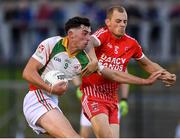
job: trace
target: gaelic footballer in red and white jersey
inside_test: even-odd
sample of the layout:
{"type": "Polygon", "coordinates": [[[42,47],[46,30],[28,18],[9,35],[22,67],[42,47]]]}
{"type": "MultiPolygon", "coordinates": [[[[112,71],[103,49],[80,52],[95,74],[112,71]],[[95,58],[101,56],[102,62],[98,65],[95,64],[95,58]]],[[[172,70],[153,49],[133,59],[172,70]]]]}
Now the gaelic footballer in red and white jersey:
{"type": "MultiPolygon", "coordinates": [[[[125,72],[127,65],[131,58],[138,60],[144,57],[141,46],[138,43],[135,39],[131,37],[126,34],[123,36],[119,38],[115,38],[111,33],[106,27],[103,27],[96,31],[92,36],[98,41],[99,45],[99,46],[95,48],[96,55],[98,59],[99,62],[104,66],[114,70],[123,71],[125,72]]],[[[117,90],[118,92],[119,83],[106,79],[102,76],[97,73],[93,73],[93,74],[87,77],[83,77],[82,80],[82,84],[81,88],[86,96],[90,99],[105,101],[107,102],[108,101],[117,103],[118,101],[118,95],[117,90]]]]}

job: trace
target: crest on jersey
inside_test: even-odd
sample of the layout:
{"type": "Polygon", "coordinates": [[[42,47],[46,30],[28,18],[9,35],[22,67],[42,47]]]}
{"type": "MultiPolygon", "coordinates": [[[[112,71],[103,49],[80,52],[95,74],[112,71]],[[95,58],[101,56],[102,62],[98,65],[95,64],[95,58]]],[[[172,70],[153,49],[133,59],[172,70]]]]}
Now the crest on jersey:
{"type": "Polygon", "coordinates": [[[119,48],[119,46],[114,46],[114,53],[117,54],[118,54],[119,48]]]}
{"type": "Polygon", "coordinates": [[[130,50],[129,49],[129,47],[127,46],[123,49],[126,51],[130,50]]]}
{"type": "Polygon", "coordinates": [[[45,46],[43,45],[39,45],[39,47],[37,49],[38,52],[41,53],[42,53],[45,48],[45,46]]]}

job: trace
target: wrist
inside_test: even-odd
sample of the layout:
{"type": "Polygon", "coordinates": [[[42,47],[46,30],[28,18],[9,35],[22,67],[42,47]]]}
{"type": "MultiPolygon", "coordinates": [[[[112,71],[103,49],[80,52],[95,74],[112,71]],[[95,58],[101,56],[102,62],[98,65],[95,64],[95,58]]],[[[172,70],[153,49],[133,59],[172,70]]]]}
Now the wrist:
{"type": "Polygon", "coordinates": [[[129,99],[126,98],[122,98],[119,100],[123,101],[127,101],[129,99]]]}
{"type": "Polygon", "coordinates": [[[142,85],[147,85],[148,84],[147,79],[142,79],[142,85]]]}
{"type": "Polygon", "coordinates": [[[51,89],[49,89],[49,93],[52,94],[53,90],[53,86],[52,85],[48,87],[51,89]]]}
{"type": "Polygon", "coordinates": [[[94,64],[97,64],[98,66],[98,60],[97,59],[93,59],[90,61],[94,64]]]}

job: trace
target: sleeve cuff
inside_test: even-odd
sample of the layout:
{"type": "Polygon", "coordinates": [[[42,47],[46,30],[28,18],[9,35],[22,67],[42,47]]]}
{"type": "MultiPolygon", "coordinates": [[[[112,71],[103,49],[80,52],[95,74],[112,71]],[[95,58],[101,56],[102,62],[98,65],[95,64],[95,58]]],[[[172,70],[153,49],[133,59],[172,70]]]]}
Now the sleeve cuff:
{"type": "Polygon", "coordinates": [[[101,72],[104,68],[105,67],[101,64],[103,63],[98,62],[98,70],[101,72]]]}

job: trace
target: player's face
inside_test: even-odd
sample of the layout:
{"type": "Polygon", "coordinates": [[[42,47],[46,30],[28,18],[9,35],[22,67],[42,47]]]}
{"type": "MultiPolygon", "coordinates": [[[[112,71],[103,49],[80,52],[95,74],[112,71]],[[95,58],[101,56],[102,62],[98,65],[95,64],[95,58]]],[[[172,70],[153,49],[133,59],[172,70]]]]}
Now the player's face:
{"type": "Polygon", "coordinates": [[[83,26],[79,28],[78,28],[73,31],[73,42],[75,46],[76,44],[77,50],[81,50],[85,48],[87,46],[88,42],[90,39],[90,31],[91,33],[90,28],[86,27],[87,26],[83,26]]]}
{"type": "Polygon", "coordinates": [[[112,33],[114,36],[119,37],[123,36],[125,33],[126,28],[127,24],[127,13],[125,12],[121,13],[116,10],[114,10],[112,15],[110,19],[106,19],[106,25],[107,25],[109,29],[112,33]]]}

